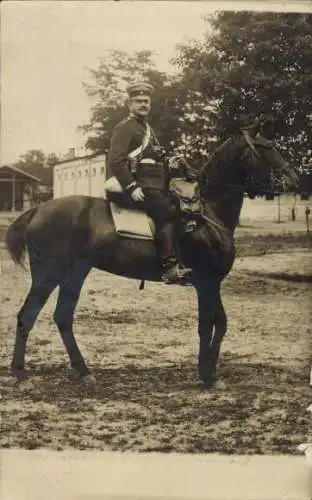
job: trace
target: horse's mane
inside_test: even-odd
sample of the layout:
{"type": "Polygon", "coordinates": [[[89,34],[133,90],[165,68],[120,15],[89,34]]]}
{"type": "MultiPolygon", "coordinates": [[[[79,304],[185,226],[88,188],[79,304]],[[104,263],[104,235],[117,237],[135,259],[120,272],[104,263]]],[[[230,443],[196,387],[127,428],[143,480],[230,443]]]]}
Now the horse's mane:
{"type": "MultiPolygon", "coordinates": [[[[225,140],[213,151],[208,159],[201,168],[198,173],[198,178],[201,178],[203,175],[207,179],[210,175],[214,175],[216,172],[220,173],[220,177],[223,173],[224,169],[228,167],[235,157],[237,146],[237,140],[238,134],[232,134],[229,138],[225,140]]],[[[255,146],[260,146],[264,148],[272,148],[272,144],[269,140],[264,137],[258,132],[255,137],[252,137],[252,141],[255,146]]],[[[241,130],[246,130],[247,133],[255,127],[248,127],[241,130]]]]}
{"type": "Polygon", "coordinates": [[[198,176],[198,180],[200,181],[204,179],[209,180],[217,174],[217,180],[223,176],[224,171],[232,162],[236,152],[237,146],[233,136],[232,136],[227,139],[220,145],[216,149],[210,156],[204,164],[200,170],[198,176]]]}

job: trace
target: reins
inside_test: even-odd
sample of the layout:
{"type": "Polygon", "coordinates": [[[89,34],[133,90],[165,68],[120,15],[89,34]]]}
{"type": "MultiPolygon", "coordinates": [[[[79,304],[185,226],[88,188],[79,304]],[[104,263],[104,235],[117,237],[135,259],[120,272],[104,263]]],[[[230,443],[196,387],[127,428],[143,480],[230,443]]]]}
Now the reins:
{"type": "MultiPolygon", "coordinates": [[[[218,188],[212,184],[209,185],[209,181],[203,180],[204,184],[203,188],[206,192],[227,194],[230,195],[230,193],[224,193],[223,190],[226,189],[230,189],[233,191],[237,190],[239,192],[246,192],[246,187],[242,184],[236,184],[228,183],[220,185],[218,188]]],[[[242,130],[242,133],[247,145],[258,160],[263,160],[262,156],[256,148],[250,135],[247,130],[242,130]]],[[[263,190],[261,184],[259,187],[259,192],[264,195],[280,195],[285,193],[285,189],[282,191],[278,191],[274,189],[268,190],[263,184],[263,190]]],[[[201,183],[200,179],[202,174],[207,166],[208,164],[204,165],[199,174],[199,185],[201,189],[201,183]]],[[[214,154],[218,155],[219,147],[214,154]]],[[[269,164],[273,167],[272,163],[269,160],[269,164]]],[[[201,199],[203,198],[201,195],[201,199]]]]}
{"type": "Polygon", "coordinates": [[[224,230],[224,226],[222,226],[215,221],[211,218],[209,217],[204,213],[202,203],[201,205],[201,209],[200,214],[203,219],[210,224],[223,231],[224,230]]]}

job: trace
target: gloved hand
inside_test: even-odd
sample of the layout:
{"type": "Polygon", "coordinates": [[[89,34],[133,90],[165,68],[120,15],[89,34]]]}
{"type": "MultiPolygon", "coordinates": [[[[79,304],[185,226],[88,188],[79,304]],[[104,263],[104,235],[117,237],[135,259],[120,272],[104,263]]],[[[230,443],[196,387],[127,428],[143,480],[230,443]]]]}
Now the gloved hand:
{"type": "Polygon", "coordinates": [[[141,187],[138,187],[132,191],[131,196],[132,198],[135,202],[142,201],[145,199],[144,193],[141,187]]]}

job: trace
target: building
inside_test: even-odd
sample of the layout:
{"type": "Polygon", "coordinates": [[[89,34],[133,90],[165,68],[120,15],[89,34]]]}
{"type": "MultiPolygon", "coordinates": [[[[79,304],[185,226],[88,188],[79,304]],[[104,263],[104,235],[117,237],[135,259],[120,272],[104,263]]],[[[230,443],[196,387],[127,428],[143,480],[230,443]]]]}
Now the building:
{"type": "Polygon", "coordinates": [[[26,210],[34,203],[33,194],[38,188],[42,181],[38,178],[22,170],[12,166],[6,165],[0,167],[0,212],[20,212],[26,210]]]}
{"type": "MultiPolygon", "coordinates": [[[[106,153],[98,155],[91,155],[71,158],[61,161],[54,166],[53,179],[53,191],[54,199],[73,194],[87,195],[97,197],[105,197],[103,186],[106,176],[106,153]]],[[[241,222],[260,220],[283,221],[292,220],[293,217],[304,220],[306,207],[309,200],[301,194],[288,194],[286,193],[280,196],[264,197],[258,197],[252,200],[245,196],[241,214],[241,222]]],[[[73,157],[74,155],[74,150],[70,150],[73,157]]]]}
{"type": "Polygon", "coordinates": [[[103,186],[106,175],[106,154],[101,154],[99,155],[92,155],[68,159],[61,161],[54,166],[53,179],[53,193],[54,199],[73,194],[88,195],[96,197],[103,196],[104,192],[103,186]]]}
{"type": "Polygon", "coordinates": [[[308,197],[303,197],[298,194],[285,193],[278,196],[274,196],[270,199],[265,197],[258,197],[251,199],[245,196],[243,205],[240,216],[240,222],[242,223],[260,221],[269,221],[284,222],[294,220],[305,220],[307,207],[311,207],[311,202],[308,197]]]}

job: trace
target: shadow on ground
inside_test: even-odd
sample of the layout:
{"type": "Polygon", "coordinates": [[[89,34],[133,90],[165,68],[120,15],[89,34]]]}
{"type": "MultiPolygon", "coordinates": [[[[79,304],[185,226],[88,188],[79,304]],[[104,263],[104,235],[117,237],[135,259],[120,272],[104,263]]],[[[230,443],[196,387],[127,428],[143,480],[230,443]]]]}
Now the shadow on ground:
{"type": "Polygon", "coordinates": [[[303,284],[308,283],[312,283],[312,274],[300,274],[296,273],[276,272],[259,272],[255,271],[251,272],[247,271],[246,274],[255,277],[255,276],[277,280],[294,283],[301,283],[303,284]]]}

